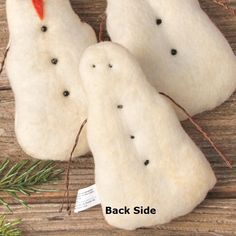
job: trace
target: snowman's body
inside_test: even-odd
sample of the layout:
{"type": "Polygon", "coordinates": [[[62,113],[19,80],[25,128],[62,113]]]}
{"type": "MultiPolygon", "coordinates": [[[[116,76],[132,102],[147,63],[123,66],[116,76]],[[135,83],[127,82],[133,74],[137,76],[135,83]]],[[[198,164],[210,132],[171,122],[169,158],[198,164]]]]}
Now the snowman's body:
{"type": "Polygon", "coordinates": [[[149,85],[143,72],[138,64],[128,52],[120,46],[109,43],[105,43],[88,48],[81,60],[81,78],[88,96],[88,140],[95,159],[96,182],[106,220],[113,226],[130,230],[143,227],[166,223],[175,218],[189,213],[205,198],[208,191],[214,187],[216,181],[215,176],[207,160],[199,149],[188,136],[182,128],[174,111],[162,96],[158,94],[154,88],[149,85]],[[156,208],[157,213],[153,215],[134,214],[133,209],[137,206],[156,208]],[[106,207],[119,208],[124,208],[125,206],[131,209],[130,214],[106,214],[106,207]]]}
{"type": "MultiPolygon", "coordinates": [[[[83,92],[81,88],[78,66],[82,52],[90,45],[97,42],[95,34],[90,26],[80,20],[78,16],[74,13],[68,0],[52,0],[40,1],[44,3],[44,17],[42,21],[34,8],[31,0],[7,0],[7,12],[11,42],[10,50],[7,61],[7,70],[11,85],[14,92],[16,104],[16,118],[15,127],[18,140],[25,152],[36,158],[61,160],[68,159],[71,151],[74,145],[76,136],[84,119],[86,118],[86,110],[83,92]]],[[[85,133],[83,133],[75,152],[75,156],[84,154],[88,151],[88,147],[85,133]]]]}
{"type": "MultiPolygon", "coordinates": [[[[130,50],[138,60],[150,82],[155,86],[158,91],[165,92],[188,110],[193,115],[212,109],[219,105],[229,98],[236,88],[236,59],[234,54],[228,43],[224,37],[200,7],[198,0],[128,0],[108,0],[107,16],[107,25],[109,34],[113,42],[117,42],[130,50]]],[[[179,114],[181,119],[186,118],[179,114]]]]}

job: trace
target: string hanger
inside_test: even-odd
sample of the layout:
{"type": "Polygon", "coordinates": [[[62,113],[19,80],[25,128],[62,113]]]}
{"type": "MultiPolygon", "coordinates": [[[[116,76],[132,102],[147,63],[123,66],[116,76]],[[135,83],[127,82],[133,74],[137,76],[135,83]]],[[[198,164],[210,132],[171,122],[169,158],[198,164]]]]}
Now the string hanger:
{"type": "Polygon", "coordinates": [[[212,0],[214,3],[222,7],[226,10],[230,12],[233,16],[236,16],[236,9],[234,9],[234,8],[230,6],[230,4],[229,0],[212,0]]]}
{"type": "Polygon", "coordinates": [[[102,13],[104,14],[100,15],[98,19],[100,20],[99,29],[99,37],[98,35],[99,42],[103,42],[104,40],[103,34],[105,30],[107,16],[106,13],[102,13]]]}
{"type": "Polygon", "coordinates": [[[84,128],[87,123],[87,119],[85,119],[80,127],[80,128],[75,140],[75,143],[71,151],[70,156],[68,163],[65,179],[65,183],[66,189],[63,198],[62,205],[59,211],[62,212],[63,210],[65,201],[67,202],[67,206],[66,209],[68,213],[68,215],[71,215],[71,210],[70,193],[69,189],[70,181],[70,172],[71,166],[73,155],[77,146],[78,145],[81,134],[84,128]]]}
{"type": "Polygon", "coordinates": [[[202,127],[197,123],[187,111],[185,108],[184,108],[173,99],[169,96],[166,94],[162,92],[159,92],[159,94],[165,97],[171,101],[174,104],[187,116],[190,121],[195,127],[210,144],[215,150],[222,159],[226,164],[229,168],[233,168],[233,162],[227,157],[223,154],[214,142],[209,136],[206,131],[204,131],[202,127]]]}
{"type": "Polygon", "coordinates": [[[1,63],[0,70],[0,77],[2,73],[4,68],[7,56],[10,49],[10,46],[8,46],[5,50],[3,57],[3,59],[1,63]]]}

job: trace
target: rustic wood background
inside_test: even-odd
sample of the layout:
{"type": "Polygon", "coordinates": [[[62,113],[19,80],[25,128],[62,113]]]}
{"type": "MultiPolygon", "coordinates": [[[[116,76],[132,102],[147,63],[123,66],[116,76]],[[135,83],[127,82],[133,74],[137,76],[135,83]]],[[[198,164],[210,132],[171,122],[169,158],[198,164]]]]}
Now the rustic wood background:
{"type": "MultiPolygon", "coordinates": [[[[19,205],[12,202],[14,214],[10,214],[0,207],[0,213],[6,213],[8,219],[20,218],[24,219],[21,228],[26,236],[54,236],[58,235],[63,236],[88,235],[149,235],[236,235],[236,164],[233,169],[227,169],[212,148],[193,127],[187,120],[183,125],[186,130],[203,151],[211,163],[215,171],[218,178],[218,184],[208,196],[207,200],[202,204],[192,213],[184,217],[180,218],[169,224],[148,229],[140,229],[134,232],[128,232],[115,229],[107,225],[103,218],[100,206],[91,209],[82,213],[69,216],[65,213],[58,213],[63,195],[64,182],[62,179],[55,187],[60,190],[55,193],[47,193],[36,195],[26,199],[30,204],[30,209],[26,209],[19,205]]],[[[236,93],[230,100],[217,109],[211,112],[197,116],[197,120],[204,128],[221,148],[224,153],[236,162],[235,150],[236,146],[236,93]]],[[[8,158],[14,161],[31,157],[26,156],[17,143],[14,132],[14,98],[5,73],[5,71],[0,79],[0,161],[6,158],[8,158]]],[[[201,0],[202,7],[205,10],[227,38],[236,53],[236,18],[222,8],[214,4],[212,0],[201,0]]],[[[83,157],[74,162],[71,173],[71,199],[74,203],[76,195],[78,189],[88,186],[94,183],[94,163],[92,157],[83,157]]],[[[99,16],[104,12],[106,5],[106,0],[72,0],[73,7],[80,16],[84,20],[91,24],[98,33],[99,27],[99,16]]],[[[5,0],[0,0],[0,62],[8,41],[8,33],[5,9],[5,0]]],[[[58,165],[66,168],[66,163],[59,163],[58,165]]],[[[236,4],[236,0],[232,0],[232,4],[236,4]]]]}

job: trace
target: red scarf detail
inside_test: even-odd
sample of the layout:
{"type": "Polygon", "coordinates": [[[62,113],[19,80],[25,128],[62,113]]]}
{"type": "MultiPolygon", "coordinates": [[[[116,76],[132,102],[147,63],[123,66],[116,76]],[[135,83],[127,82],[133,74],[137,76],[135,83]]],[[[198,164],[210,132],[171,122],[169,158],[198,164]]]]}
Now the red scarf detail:
{"type": "Polygon", "coordinates": [[[44,16],[44,1],[42,0],[32,0],[33,5],[40,19],[43,20],[44,16]]]}

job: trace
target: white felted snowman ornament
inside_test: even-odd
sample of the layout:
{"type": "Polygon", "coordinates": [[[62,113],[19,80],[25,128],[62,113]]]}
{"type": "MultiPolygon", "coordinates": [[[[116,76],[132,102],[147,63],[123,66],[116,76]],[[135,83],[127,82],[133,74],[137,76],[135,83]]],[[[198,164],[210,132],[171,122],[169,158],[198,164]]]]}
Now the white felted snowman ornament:
{"type": "Polygon", "coordinates": [[[204,155],[184,131],[172,107],[147,81],[144,73],[138,63],[128,51],[119,45],[106,42],[89,47],[82,57],[80,67],[81,79],[88,98],[88,118],[87,129],[88,141],[95,160],[96,185],[102,205],[104,215],[108,223],[116,227],[131,230],[141,227],[146,227],[166,223],[177,217],[187,214],[203,201],[209,191],[214,187],[216,180],[214,173],[204,155]],[[153,209],[151,214],[141,214],[141,209],[153,209]],[[117,213],[117,209],[126,208],[126,214],[117,213]]]}
{"type": "MultiPolygon", "coordinates": [[[[236,59],[234,54],[228,43],[224,37],[203,11],[200,6],[198,0],[113,0],[108,0],[107,15],[107,24],[108,32],[113,42],[116,42],[126,47],[135,55],[152,85],[159,91],[167,94],[180,104],[192,115],[215,108],[228,99],[235,90],[236,86],[236,59]]],[[[187,118],[176,109],[181,119],[187,118]]]]}
{"type": "MultiPolygon", "coordinates": [[[[33,157],[41,159],[48,159],[61,160],[68,159],[81,124],[86,117],[86,108],[78,68],[79,63],[82,52],[90,45],[96,43],[96,36],[91,27],[87,24],[82,22],[72,9],[69,0],[7,0],[7,15],[11,40],[10,49],[7,60],[7,71],[15,97],[16,105],[16,113],[15,128],[18,140],[24,151],[33,157]]],[[[85,154],[89,149],[87,144],[85,132],[83,132],[79,143],[73,155],[77,156],[85,154]]]]}

